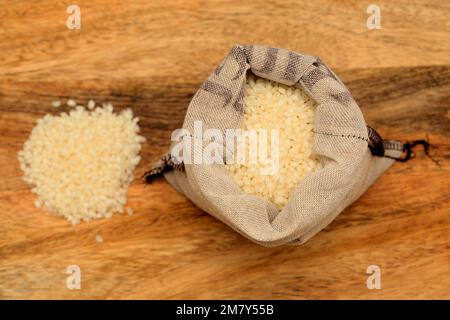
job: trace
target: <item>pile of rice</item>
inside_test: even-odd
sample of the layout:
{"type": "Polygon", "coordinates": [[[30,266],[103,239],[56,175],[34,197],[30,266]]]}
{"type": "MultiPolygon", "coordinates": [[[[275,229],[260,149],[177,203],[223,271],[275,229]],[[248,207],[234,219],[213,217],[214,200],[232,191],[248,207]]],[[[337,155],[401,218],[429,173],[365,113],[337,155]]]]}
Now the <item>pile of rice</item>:
{"type": "MultiPolygon", "coordinates": [[[[55,116],[47,115],[37,122],[18,157],[24,174],[24,180],[32,186],[32,192],[38,196],[35,202],[36,207],[44,206],[48,210],[66,218],[73,224],[77,224],[82,220],[86,221],[106,217],[111,217],[114,212],[124,212],[124,206],[126,202],[126,193],[129,185],[133,179],[133,171],[140,160],[139,153],[145,138],[139,135],[138,117],[134,117],[131,110],[127,109],[119,113],[114,113],[112,105],[108,104],[94,108],[91,101],[88,106],[92,111],[86,109],[82,106],[78,106],[67,113],[62,113],[55,116]]],[[[67,105],[74,105],[70,99],[67,105]]],[[[58,103],[53,103],[54,107],[59,107],[58,103]]]]}
{"type": "MultiPolygon", "coordinates": [[[[286,86],[269,80],[249,76],[246,83],[244,101],[244,115],[241,128],[245,130],[256,129],[279,129],[279,170],[273,175],[262,175],[260,169],[268,165],[259,163],[255,164],[246,163],[226,165],[230,173],[244,192],[263,197],[271,201],[281,210],[287,203],[293,191],[306,174],[317,171],[323,167],[312,153],[314,116],[316,104],[304,91],[299,88],[286,86]]],[[[246,155],[249,150],[248,139],[245,139],[246,155]]],[[[267,154],[270,155],[270,143],[267,154]]]]}

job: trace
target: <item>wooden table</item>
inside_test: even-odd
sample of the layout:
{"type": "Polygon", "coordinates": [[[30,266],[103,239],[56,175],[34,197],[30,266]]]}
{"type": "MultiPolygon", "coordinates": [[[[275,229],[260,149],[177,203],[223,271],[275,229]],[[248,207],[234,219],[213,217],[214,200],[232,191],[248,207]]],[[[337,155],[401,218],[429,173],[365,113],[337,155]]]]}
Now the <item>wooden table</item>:
{"type": "Polygon", "coordinates": [[[443,1],[380,1],[382,30],[367,30],[366,23],[368,2],[354,1],[161,1],[78,0],[81,11],[81,30],[69,30],[66,26],[68,1],[3,1],[0,10],[0,298],[170,298],[286,298],[290,299],[341,298],[450,298],[450,142],[450,26],[448,22],[450,3],[443,1]],[[140,175],[168,148],[170,132],[181,125],[188,103],[200,84],[236,43],[259,43],[320,56],[346,83],[360,105],[368,123],[386,137],[407,140],[427,138],[433,146],[429,158],[419,149],[416,158],[406,163],[396,163],[357,201],[324,230],[301,247],[264,248],[250,242],[196,207],[161,179],[149,186],[137,179],[129,189],[129,203],[135,210],[134,216],[116,215],[112,218],[71,227],[66,221],[33,206],[34,197],[23,180],[16,156],[38,118],[55,110],[49,105],[52,100],[72,98],[84,103],[91,98],[99,102],[109,101],[119,108],[131,107],[140,118],[143,132],[148,139],[136,175],[140,175]],[[78,265],[81,269],[81,290],[69,290],[66,286],[68,265],[78,265]],[[378,265],[381,269],[381,290],[369,290],[366,286],[368,265],[378,265]],[[96,234],[103,237],[103,243],[96,243],[96,234]]]}

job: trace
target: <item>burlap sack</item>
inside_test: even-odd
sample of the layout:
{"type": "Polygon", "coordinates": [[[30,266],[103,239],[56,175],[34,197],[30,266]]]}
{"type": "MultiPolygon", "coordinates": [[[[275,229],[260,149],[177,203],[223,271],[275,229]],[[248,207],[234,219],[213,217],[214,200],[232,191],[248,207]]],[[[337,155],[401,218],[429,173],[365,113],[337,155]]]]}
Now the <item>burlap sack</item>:
{"type": "Polygon", "coordinates": [[[275,246],[288,243],[295,244],[304,243],[328,224],[342,211],[364,193],[367,189],[396,159],[402,156],[403,144],[396,141],[383,141],[372,129],[367,127],[361,111],[348,90],[335,74],[318,58],[285,50],[256,45],[246,46],[237,45],[196,92],[188,108],[183,127],[193,132],[193,121],[203,120],[203,129],[217,128],[223,131],[228,128],[239,128],[243,112],[243,91],[247,70],[251,71],[258,76],[292,86],[302,86],[318,104],[315,117],[314,151],[324,166],[323,170],[308,175],[299,183],[284,209],[280,213],[273,203],[260,197],[244,193],[227,171],[224,165],[187,164],[178,166],[177,170],[167,171],[168,165],[174,165],[167,156],[147,177],[163,171],[165,177],[173,187],[193,201],[197,206],[220,220],[244,236],[263,246],[275,246]]]}

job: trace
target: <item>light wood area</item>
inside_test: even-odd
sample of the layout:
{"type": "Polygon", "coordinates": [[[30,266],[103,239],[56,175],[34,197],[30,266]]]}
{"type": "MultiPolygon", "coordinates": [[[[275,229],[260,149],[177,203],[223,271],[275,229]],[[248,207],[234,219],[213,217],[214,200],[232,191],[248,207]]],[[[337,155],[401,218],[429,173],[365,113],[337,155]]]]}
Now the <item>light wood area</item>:
{"type": "Polygon", "coordinates": [[[81,30],[69,30],[66,26],[68,1],[1,1],[0,9],[0,299],[55,299],[59,298],[114,299],[173,299],[178,298],[231,299],[333,299],[450,298],[450,1],[375,1],[381,8],[381,30],[367,30],[367,7],[373,1],[286,1],[281,0],[233,1],[153,1],[76,0],[81,9],[81,30]],[[199,86],[235,43],[270,45],[319,56],[342,78],[361,107],[368,124],[376,128],[383,137],[402,140],[427,139],[433,146],[428,157],[418,147],[416,158],[406,163],[396,163],[359,199],[326,228],[301,247],[264,248],[250,242],[195,206],[161,178],[149,186],[137,179],[129,189],[129,203],[136,213],[132,216],[116,215],[109,219],[71,226],[63,219],[33,207],[34,197],[26,183],[22,181],[17,155],[38,118],[57,111],[49,105],[54,100],[72,98],[85,104],[91,98],[99,102],[111,101],[118,109],[130,106],[138,117],[147,140],[136,175],[141,176],[168,147],[172,130],[181,126],[188,103],[199,86]],[[66,289],[66,269],[70,264],[81,267],[81,290],[66,289]],[[366,269],[370,264],[381,267],[381,290],[368,290],[366,269]],[[96,243],[96,235],[102,235],[103,243],[96,243]]]}

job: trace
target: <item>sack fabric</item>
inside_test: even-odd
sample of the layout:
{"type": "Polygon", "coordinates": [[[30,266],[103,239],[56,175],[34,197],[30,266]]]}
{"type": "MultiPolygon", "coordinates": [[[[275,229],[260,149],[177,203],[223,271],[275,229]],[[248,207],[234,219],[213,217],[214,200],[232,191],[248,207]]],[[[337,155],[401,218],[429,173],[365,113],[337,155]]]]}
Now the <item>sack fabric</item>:
{"type": "Polygon", "coordinates": [[[247,238],[263,246],[275,246],[285,244],[302,244],[326,226],[342,211],[364,193],[367,189],[393,162],[393,158],[401,157],[402,143],[394,141],[385,141],[386,152],[390,157],[373,156],[368,146],[370,142],[368,130],[360,109],[348,90],[340,80],[319,58],[281,49],[255,45],[244,46],[236,45],[195,94],[188,108],[183,127],[193,133],[194,121],[203,121],[203,130],[214,128],[221,130],[224,135],[227,128],[239,128],[243,115],[243,98],[247,72],[251,70],[255,75],[291,86],[298,86],[305,90],[317,103],[315,115],[313,151],[323,165],[323,169],[309,174],[299,183],[285,207],[279,212],[272,202],[257,196],[244,193],[222,164],[207,165],[203,164],[185,164],[185,171],[175,170],[164,173],[165,177],[174,188],[193,201],[197,206],[223,222],[247,238]]]}

